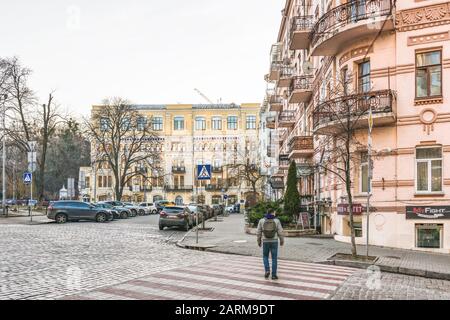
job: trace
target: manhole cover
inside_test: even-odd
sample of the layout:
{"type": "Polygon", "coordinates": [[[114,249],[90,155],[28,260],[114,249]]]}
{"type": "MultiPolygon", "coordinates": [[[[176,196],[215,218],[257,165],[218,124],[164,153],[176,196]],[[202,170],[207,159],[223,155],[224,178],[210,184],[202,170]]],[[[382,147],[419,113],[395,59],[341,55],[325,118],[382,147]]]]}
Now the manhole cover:
{"type": "Polygon", "coordinates": [[[232,241],[235,243],[247,243],[247,240],[234,240],[236,241],[232,241]]]}
{"type": "Polygon", "coordinates": [[[386,258],[401,260],[400,259],[402,258],[395,256],[382,256],[386,258]]]}
{"type": "Polygon", "coordinates": [[[312,243],[305,243],[309,245],[321,246],[324,244],[318,243],[314,243],[310,242],[312,243]]]}

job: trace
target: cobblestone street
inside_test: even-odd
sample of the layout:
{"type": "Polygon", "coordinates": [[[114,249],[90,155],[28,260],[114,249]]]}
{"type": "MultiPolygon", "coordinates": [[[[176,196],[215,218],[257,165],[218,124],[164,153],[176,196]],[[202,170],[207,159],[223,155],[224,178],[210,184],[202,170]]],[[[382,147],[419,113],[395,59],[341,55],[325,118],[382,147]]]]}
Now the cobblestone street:
{"type": "Polygon", "coordinates": [[[213,299],[267,299],[271,294],[273,298],[298,299],[450,299],[450,281],[430,279],[385,273],[370,274],[364,270],[290,261],[280,261],[279,282],[266,282],[262,276],[262,265],[260,258],[190,250],[179,248],[174,244],[186,234],[176,229],[159,230],[157,224],[158,216],[146,216],[106,223],[70,223],[63,225],[44,223],[32,225],[4,219],[0,225],[0,236],[2,240],[2,249],[0,253],[0,299],[213,299]]]}

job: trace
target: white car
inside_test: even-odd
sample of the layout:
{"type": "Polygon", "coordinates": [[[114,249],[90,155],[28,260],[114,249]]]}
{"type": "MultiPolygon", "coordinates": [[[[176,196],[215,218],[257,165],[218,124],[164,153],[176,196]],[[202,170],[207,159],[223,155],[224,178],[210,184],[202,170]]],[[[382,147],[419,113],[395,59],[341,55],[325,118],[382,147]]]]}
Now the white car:
{"type": "Polygon", "coordinates": [[[139,207],[143,207],[145,211],[146,209],[147,214],[157,214],[158,212],[158,211],[154,203],[148,202],[143,202],[138,204],[139,207]]]}

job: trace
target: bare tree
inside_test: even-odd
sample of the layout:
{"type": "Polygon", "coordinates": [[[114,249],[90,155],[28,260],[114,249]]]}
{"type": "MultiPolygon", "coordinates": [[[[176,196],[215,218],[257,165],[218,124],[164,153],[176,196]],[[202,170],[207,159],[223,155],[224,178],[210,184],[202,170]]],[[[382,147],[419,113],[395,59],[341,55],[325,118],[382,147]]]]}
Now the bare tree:
{"type": "Polygon", "coordinates": [[[328,86],[328,96],[318,103],[313,112],[313,125],[317,134],[322,135],[320,140],[322,160],[318,163],[319,167],[334,174],[344,185],[347,198],[351,235],[352,255],[356,257],[357,253],[355,238],[354,209],[353,193],[355,168],[361,163],[361,153],[367,150],[367,126],[369,110],[375,113],[391,112],[394,95],[391,90],[383,90],[375,91],[365,85],[359,86],[354,92],[348,92],[353,79],[344,73],[340,79],[329,79],[333,84],[328,86]]]}
{"type": "Polygon", "coordinates": [[[160,157],[161,143],[157,135],[152,126],[152,119],[148,119],[138,113],[135,107],[126,100],[121,98],[112,98],[110,99],[105,99],[102,105],[92,111],[91,119],[85,119],[85,126],[92,145],[92,152],[95,156],[95,161],[97,164],[108,163],[114,177],[114,188],[115,198],[120,201],[123,195],[124,188],[136,177],[145,177],[149,167],[152,173],[156,171],[160,168],[160,157]]]}

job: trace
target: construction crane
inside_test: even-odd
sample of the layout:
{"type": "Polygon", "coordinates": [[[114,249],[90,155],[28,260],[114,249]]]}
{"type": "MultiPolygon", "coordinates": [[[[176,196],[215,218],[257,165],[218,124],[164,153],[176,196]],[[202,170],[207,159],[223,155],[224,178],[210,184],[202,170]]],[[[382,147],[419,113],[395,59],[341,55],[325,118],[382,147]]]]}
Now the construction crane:
{"type": "Polygon", "coordinates": [[[211,100],[198,89],[196,88],[194,88],[195,91],[210,104],[214,104],[211,100]]]}

